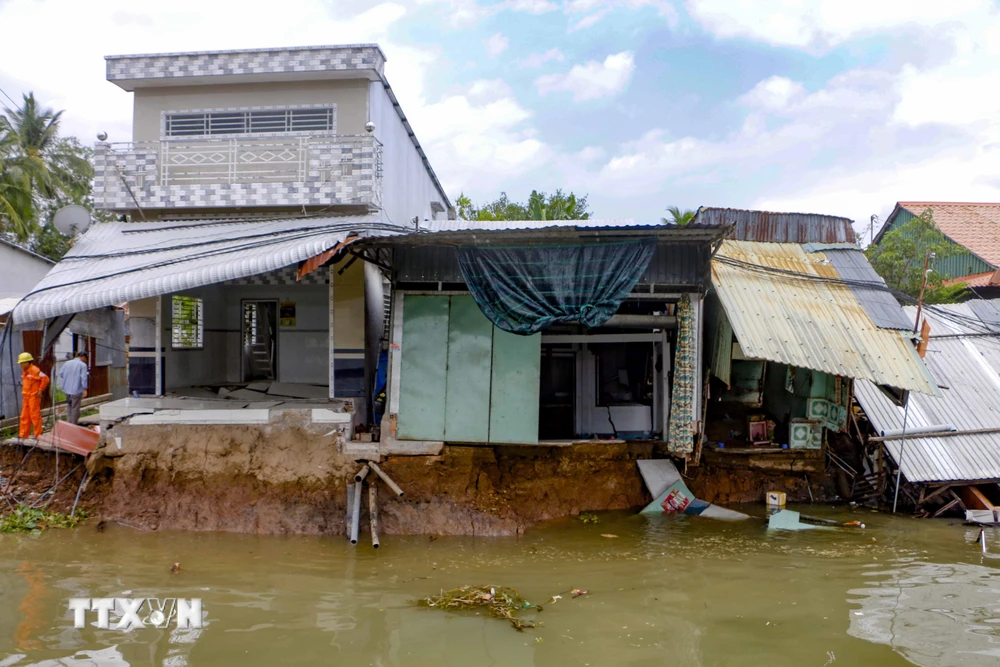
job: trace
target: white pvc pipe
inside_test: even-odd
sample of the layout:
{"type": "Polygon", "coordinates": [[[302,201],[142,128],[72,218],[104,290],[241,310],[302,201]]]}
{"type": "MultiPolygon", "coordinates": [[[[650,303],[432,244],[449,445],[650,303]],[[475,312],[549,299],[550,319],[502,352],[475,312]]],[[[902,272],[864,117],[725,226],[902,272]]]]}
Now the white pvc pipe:
{"type": "Polygon", "coordinates": [[[378,520],[377,497],[377,485],[369,483],[369,504],[370,526],[372,542],[373,548],[378,549],[380,545],[378,533],[378,520]]]}
{"type": "Polygon", "coordinates": [[[360,517],[360,512],[363,486],[362,481],[368,473],[368,466],[365,466],[356,476],[353,512],[351,526],[351,534],[350,539],[351,543],[356,545],[358,541],[360,517]]]}

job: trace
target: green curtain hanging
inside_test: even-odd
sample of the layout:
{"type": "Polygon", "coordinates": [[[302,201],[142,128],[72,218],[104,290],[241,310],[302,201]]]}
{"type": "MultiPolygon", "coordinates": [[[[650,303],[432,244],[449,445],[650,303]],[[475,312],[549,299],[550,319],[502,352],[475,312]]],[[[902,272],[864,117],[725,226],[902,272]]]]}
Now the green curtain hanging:
{"type": "Polygon", "coordinates": [[[695,384],[695,322],[689,296],[684,294],[677,306],[677,319],[678,325],[668,434],[667,451],[676,456],[685,456],[693,452],[694,445],[692,427],[694,419],[692,402],[695,384]]]}
{"type": "Polygon", "coordinates": [[[531,335],[557,322],[579,322],[588,327],[601,326],[613,315],[647,270],[656,248],[656,239],[641,239],[633,241],[570,245],[498,246],[459,246],[457,253],[461,273],[478,306],[490,321],[503,330],[520,335],[531,335]]]}

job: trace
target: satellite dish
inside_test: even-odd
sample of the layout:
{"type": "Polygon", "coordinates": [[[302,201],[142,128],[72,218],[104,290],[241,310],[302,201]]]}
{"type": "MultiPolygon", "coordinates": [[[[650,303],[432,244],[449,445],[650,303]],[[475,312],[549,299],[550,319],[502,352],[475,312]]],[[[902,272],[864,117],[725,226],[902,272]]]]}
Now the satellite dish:
{"type": "Polygon", "coordinates": [[[76,234],[85,232],[91,223],[91,216],[89,211],[85,207],[78,205],[68,205],[58,210],[53,217],[53,224],[59,233],[68,236],[72,236],[76,234]]]}

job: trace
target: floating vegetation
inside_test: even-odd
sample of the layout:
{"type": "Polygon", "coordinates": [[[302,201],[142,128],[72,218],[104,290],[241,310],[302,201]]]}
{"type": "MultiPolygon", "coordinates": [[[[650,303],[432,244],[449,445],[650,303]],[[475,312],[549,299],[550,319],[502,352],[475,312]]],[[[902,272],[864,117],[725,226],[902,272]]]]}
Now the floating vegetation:
{"type": "Polygon", "coordinates": [[[577,517],[579,521],[585,524],[596,524],[600,522],[599,518],[596,514],[589,512],[584,512],[577,517]]]}
{"type": "Polygon", "coordinates": [[[534,607],[526,601],[513,588],[489,586],[463,586],[458,588],[442,592],[437,596],[432,596],[418,600],[417,604],[431,608],[436,608],[452,611],[485,610],[491,617],[508,620],[517,631],[537,627],[534,621],[517,618],[515,613],[534,607]]]}
{"type": "Polygon", "coordinates": [[[78,510],[74,516],[57,512],[53,512],[37,508],[31,508],[23,504],[18,506],[10,513],[0,517],[0,533],[10,533],[25,532],[35,534],[49,528],[73,528],[80,524],[87,516],[84,511],[78,510]]]}

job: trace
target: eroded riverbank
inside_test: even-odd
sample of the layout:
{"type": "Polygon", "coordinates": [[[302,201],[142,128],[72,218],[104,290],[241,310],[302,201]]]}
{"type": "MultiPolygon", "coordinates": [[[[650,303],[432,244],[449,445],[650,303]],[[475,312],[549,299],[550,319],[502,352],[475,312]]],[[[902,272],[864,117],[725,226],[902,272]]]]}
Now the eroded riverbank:
{"type": "MultiPolygon", "coordinates": [[[[864,512],[867,529],[768,534],[760,522],[725,523],[694,517],[645,517],[617,513],[601,515],[597,525],[568,520],[545,524],[519,537],[487,538],[394,536],[379,550],[351,546],[341,537],[274,537],[169,531],[141,532],[110,524],[103,534],[90,525],[74,531],[50,531],[39,537],[0,536],[0,654],[11,656],[3,665],[37,665],[60,659],[64,665],[378,664],[385,665],[881,665],[993,665],[1000,646],[1000,560],[982,556],[974,541],[976,530],[944,521],[923,521],[864,512]],[[66,606],[69,596],[201,597],[207,617],[203,630],[75,630],[66,606]],[[534,603],[576,587],[590,591],[585,597],[561,599],[536,616],[544,626],[521,634],[497,619],[418,608],[413,599],[470,582],[510,585],[534,603]],[[170,573],[173,562],[181,563],[180,573],[170,573]]],[[[859,515],[812,506],[806,511],[845,520],[859,515]]]]}

